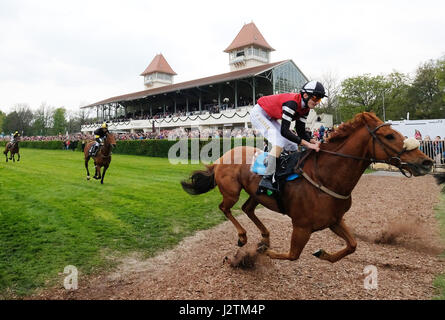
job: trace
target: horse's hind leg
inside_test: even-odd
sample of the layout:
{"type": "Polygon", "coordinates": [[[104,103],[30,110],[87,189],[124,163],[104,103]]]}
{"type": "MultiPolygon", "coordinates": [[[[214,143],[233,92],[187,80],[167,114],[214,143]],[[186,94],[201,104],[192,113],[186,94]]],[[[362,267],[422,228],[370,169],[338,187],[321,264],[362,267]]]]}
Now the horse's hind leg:
{"type": "Polygon", "coordinates": [[[254,223],[260,231],[262,236],[262,239],[258,246],[259,247],[265,246],[268,247],[270,246],[270,241],[269,237],[270,235],[269,231],[258,218],[255,214],[254,211],[256,207],[259,203],[252,197],[249,197],[247,201],[243,204],[242,209],[247,215],[254,223]]]}
{"type": "Polygon", "coordinates": [[[347,245],[344,249],[337,252],[333,254],[330,254],[321,249],[315,253],[313,255],[323,260],[326,260],[332,263],[336,262],[355,251],[357,244],[356,240],[354,238],[351,234],[343,220],[339,223],[330,227],[330,228],[334,233],[345,240],[347,245]]]}
{"type": "Polygon", "coordinates": [[[218,183],[218,185],[223,196],[223,201],[219,206],[220,210],[224,213],[226,217],[230,220],[237,230],[239,239],[238,240],[238,246],[244,246],[247,242],[247,238],[246,231],[240,224],[233,216],[230,209],[234,206],[239,199],[239,197],[241,190],[241,186],[237,186],[233,184],[230,185],[230,189],[226,187],[221,187],[218,183]]]}
{"type": "Polygon", "coordinates": [[[87,173],[87,180],[90,180],[90,175],[88,165],[90,157],[88,156],[85,160],[85,166],[87,173]]]}
{"type": "Polygon", "coordinates": [[[270,258],[275,259],[295,260],[298,259],[302,251],[309,240],[311,234],[311,230],[294,226],[291,239],[291,244],[290,249],[288,253],[278,253],[272,250],[268,249],[266,253],[270,258]]]}
{"type": "Polygon", "coordinates": [[[97,175],[97,179],[101,179],[102,176],[101,173],[102,166],[97,165],[96,168],[97,175]]]}

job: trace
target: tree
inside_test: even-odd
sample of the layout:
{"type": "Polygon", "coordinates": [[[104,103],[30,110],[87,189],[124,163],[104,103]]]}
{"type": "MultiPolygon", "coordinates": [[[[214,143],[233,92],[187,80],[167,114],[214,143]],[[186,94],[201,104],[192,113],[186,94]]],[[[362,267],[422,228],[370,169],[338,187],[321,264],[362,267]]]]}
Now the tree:
{"type": "Polygon", "coordinates": [[[439,61],[431,60],[420,65],[416,71],[415,78],[408,92],[408,97],[410,114],[413,114],[413,118],[420,119],[424,119],[443,118],[444,116],[443,112],[444,108],[444,92],[440,88],[441,66],[439,61]]]}
{"type": "Polygon", "coordinates": [[[383,92],[384,96],[382,98],[382,104],[384,108],[386,116],[385,115],[385,120],[399,120],[404,118],[408,110],[409,105],[407,96],[410,85],[410,81],[409,75],[394,71],[385,77],[385,91],[383,92]]]}
{"type": "Polygon", "coordinates": [[[3,131],[3,124],[6,117],[6,114],[0,110],[0,131],[3,131]]]}
{"type": "Polygon", "coordinates": [[[340,123],[338,112],[338,96],[340,92],[341,88],[337,76],[330,72],[323,74],[321,81],[324,87],[326,92],[327,98],[323,99],[319,106],[316,109],[317,114],[324,113],[332,114],[334,119],[334,123],[340,123]]]}
{"type": "Polygon", "coordinates": [[[345,79],[341,85],[342,89],[339,98],[341,118],[342,121],[349,120],[357,113],[365,111],[370,112],[374,112],[379,117],[383,118],[383,94],[388,90],[388,86],[383,75],[376,76],[372,76],[369,74],[363,74],[365,75],[345,79]]]}
{"type": "Polygon", "coordinates": [[[3,124],[3,131],[6,135],[16,131],[19,131],[21,135],[31,135],[31,123],[33,120],[33,116],[32,112],[27,104],[18,104],[14,106],[14,110],[5,117],[3,124]]]}
{"type": "Polygon", "coordinates": [[[55,135],[61,134],[65,134],[67,130],[66,111],[64,108],[58,108],[54,110],[53,115],[53,123],[52,134],[55,135]]]}
{"type": "MultiPolygon", "coordinates": [[[[437,74],[439,81],[439,87],[440,91],[442,94],[442,102],[445,103],[445,55],[438,59],[437,63],[437,67],[438,69],[437,74]]],[[[441,111],[445,111],[445,110],[442,103],[442,107],[441,111]]],[[[445,113],[444,115],[440,118],[445,118],[445,113]]]]}
{"type": "Polygon", "coordinates": [[[51,127],[52,123],[52,115],[54,111],[51,107],[46,105],[46,103],[42,103],[39,109],[34,112],[34,120],[32,125],[32,129],[33,135],[41,136],[45,136],[49,134],[50,132],[51,127]]]}

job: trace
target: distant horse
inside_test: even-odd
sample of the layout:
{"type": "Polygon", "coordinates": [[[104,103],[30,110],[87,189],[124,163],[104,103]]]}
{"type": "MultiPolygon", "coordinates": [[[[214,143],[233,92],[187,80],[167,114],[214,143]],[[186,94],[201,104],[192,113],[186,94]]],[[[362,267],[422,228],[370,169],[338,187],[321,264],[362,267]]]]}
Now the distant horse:
{"type": "MultiPolygon", "coordinates": [[[[96,154],[94,158],[95,172],[94,179],[101,179],[101,184],[103,184],[104,177],[107,170],[110,164],[111,160],[112,148],[116,147],[116,143],[115,138],[113,134],[109,132],[105,138],[104,145],[100,147],[96,154]],[[101,175],[101,169],[103,166],[103,172],[101,175]]],[[[87,180],[90,180],[90,175],[88,167],[88,163],[90,159],[89,151],[92,145],[96,142],[92,141],[92,142],[88,143],[84,149],[85,162],[85,166],[87,173],[87,180]]]]}
{"type": "Polygon", "coordinates": [[[191,194],[199,194],[207,192],[217,186],[224,199],[218,207],[234,225],[238,233],[238,245],[243,247],[247,242],[246,231],[232,215],[230,210],[238,200],[243,188],[250,196],[241,208],[261,231],[262,239],[258,246],[258,252],[264,252],[272,259],[297,260],[313,232],[329,228],[337,235],[346,241],[346,248],[331,254],[321,249],[313,254],[319,258],[333,263],[354,252],[358,244],[344,222],[343,216],[351,207],[351,193],[367,167],[373,162],[382,162],[397,166],[405,176],[418,176],[428,174],[434,162],[418,149],[418,143],[413,139],[405,139],[399,132],[392,129],[388,123],[384,123],[372,113],[365,112],[355,116],[353,120],[342,125],[332,133],[326,143],[321,144],[320,152],[311,151],[306,154],[305,163],[301,168],[298,164],[294,170],[304,177],[287,183],[281,192],[281,206],[274,197],[255,194],[261,177],[251,172],[249,163],[259,149],[251,147],[237,147],[226,153],[212,165],[207,166],[207,170],[193,172],[190,181],[182,181],[181,183],[185,191],[191,194]],[[253,212],[259,203],[274,211],[285,213],[291,218],[293,228],[289,252],[280,253],[270,249],[269,231],[253,212]]]}
{"type": "Polygon", "coordinates": [[[15,154],[19,155],[17,161],[20,161],[19,145],[19,141],[15,141],[14,143],[8,142],[5,147],[4,153],[6,158],[6,162],[8,162],[8,152],[10,152],[10,155],[9,160],[13,160],[14,163],[15,161],[15,154]]]}

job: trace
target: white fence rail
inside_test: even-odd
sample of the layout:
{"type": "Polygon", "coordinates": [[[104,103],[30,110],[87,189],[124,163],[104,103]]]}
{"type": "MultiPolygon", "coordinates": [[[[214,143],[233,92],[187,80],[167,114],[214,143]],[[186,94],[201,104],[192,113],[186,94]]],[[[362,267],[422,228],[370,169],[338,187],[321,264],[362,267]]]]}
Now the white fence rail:
{"type": "Polygon", "coordinates": [[[428,141],[422,140],[424,141],[420,141],[420,150],[432,159],[433,159],[436,167],[445,166],[445,142],[444,140],[434,141],[428,141]]]}

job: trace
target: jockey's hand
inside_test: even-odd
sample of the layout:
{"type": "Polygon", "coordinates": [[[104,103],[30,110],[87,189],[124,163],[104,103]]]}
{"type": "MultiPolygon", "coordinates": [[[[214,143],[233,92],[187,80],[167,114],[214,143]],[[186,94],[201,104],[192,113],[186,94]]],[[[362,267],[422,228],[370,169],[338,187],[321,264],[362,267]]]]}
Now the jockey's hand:
{"type": "Polygon", "coordinates": [[[316,143],[311,143],[306,141],[306,143],[304,145],[306,148],[314,150],[317,152],[319,152],[320,148],[320,142],[318,141],[314,142],[316,143]]]}

